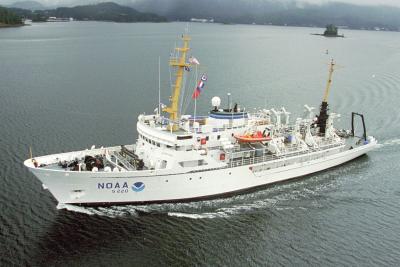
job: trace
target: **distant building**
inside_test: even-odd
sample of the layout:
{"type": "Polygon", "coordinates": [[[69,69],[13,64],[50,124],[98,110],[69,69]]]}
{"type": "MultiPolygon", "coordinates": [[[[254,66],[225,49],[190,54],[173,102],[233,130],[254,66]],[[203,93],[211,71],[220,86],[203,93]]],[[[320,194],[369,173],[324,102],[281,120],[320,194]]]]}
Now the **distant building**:
{"type": "Polygon", "coordinates": [[[50,17],[45,21],[50,22],[68,22],[73,21],[73,18],[60,18],[54,17],[50,17]]]}
{"type": "Polygon", "coordinates": [[[208,23],[214,23],[214,19],[205,19],[191,18],[191,20],[189,21],[193,22],[208,23]]]}

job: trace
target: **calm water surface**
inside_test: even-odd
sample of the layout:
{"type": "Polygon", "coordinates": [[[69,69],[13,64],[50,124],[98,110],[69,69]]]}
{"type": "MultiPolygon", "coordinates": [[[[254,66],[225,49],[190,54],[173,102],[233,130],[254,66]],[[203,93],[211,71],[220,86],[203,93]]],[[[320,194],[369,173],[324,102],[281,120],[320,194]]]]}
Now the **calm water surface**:
{"type": "MultiPolygon", "coordinates": [[[[330,109],[342,114],[340,126],[349,127],[350,111],[365,113],[368,133],[376,136],[383,145],[366,156],[340,167],[288,183],[271,186],[257,192],[224,199],[192,203],[100,208],[81,208],[74,211],[58,210],[56,201],[21,164],[28,155],[28,146],[32,145],[35,155],[40,155],[86,148],[92,145],[115,145],[132,143],[136,138],[135,123],[139,112],[152,112],[157,102],[158,55],[162,61],[162,96],[165,101],[170,94],[167,60],[176,39],[186,26],[182,23],[154,24],[123,24],[86,22],[35,24],[30,27],[0,30],[0,251],[1,265],[68,266],[197,265],[201,266],[320,265],[394,266],[399,264],[400,250],[400,185],[399,181],[400,143],[399,111],[400,93],[400,33],[343,31],[347,38],[332,39],[309,35],[322,29],[256,26],[197,24],[191,25],[193,54],[201,61],[200,72],[206,72],[209,78],[204,92],[198,102],[199,112],[208,112],[211,97],[219,95],[226,104],[226,93],[231,91],[233,99],[248,108],[284,106],[292,112],[292,118],[302,115],[302,104],[319,106],[325,85],[329,60],[333,56],[340,67],[335,74],[330,100],[330,109]]],[[[191,113],[192,102],[182,106],[191,113]]]]}

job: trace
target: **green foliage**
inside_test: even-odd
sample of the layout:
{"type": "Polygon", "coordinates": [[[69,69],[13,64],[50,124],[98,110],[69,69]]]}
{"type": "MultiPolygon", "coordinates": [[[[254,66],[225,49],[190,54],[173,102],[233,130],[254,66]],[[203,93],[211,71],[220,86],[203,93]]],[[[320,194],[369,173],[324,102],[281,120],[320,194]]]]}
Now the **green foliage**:
{"type": "Polygon", "coordinates": [[[148,13],[143,13],[129,7],[123,6],[110,2],[93,5],[78,6],[70,8],[58,8],[51,12],[51,16],[60,17],[72,17],[77,20],[94,20],[103,21],[126,22],[152,21],[157,22],[166,21],[166,19],[160,16],[154,14],[148,13]]]}
{"type": "Polygon", "coordinates": [[[77,6],[69,8],[65,7],[61,7],[56,9],[42,10],[36,10],[34,11],[17,8],[13,8],[12,10],[19,15],[26,18],[32,19],[33,22],[45,22],[49,17],[66,18],[74,17],[74,20],[85,20],[102,21],[125,22],[162,22],[166,21],[166,18],[152,13],[146,13],[140,12],[132,8],[109,2],[107,3],[103,3],[92,5],[77,6]]]}
{"type": "Polygon", "coordinates": [[[136,0],[132,2],[131,6],[139,10],[152,12],[166,17],[170,20],[175,20],[186,21],[192,18],[213,18],[215,22],[229,23],[263,24],[315,27],[325,27],[327,23],[343,26],[356,29],[373,29],[377,27],[389,30],[400,31],[400,8],[381,5],[356,5],[341,3],[347,1],[295,1],[261,0],[136,0]],[[326,4],[310,4],[314,2],[329,2],[326,4]]]}
{"type": "Polygon", "coordinates": [[[337,36],[338,34],[338,29],[335,25],[331,24],[330,24],[326,26],[326,29],[324,33],[325,36],[337,36]]]}
{"type": "Polygon", "coordinates": [[[22,24],[22,19],[14,13],[6,8],[0,7],[0,24],[13,25],[18,25],[22,24]]]}
{"type": "Polygon", "coordinates": [[[42,14],[36,13],[32,13],[31,18],[33,23],[34,22],[46,22],[47,20],[47,16],[46,16],[42,14]]]}

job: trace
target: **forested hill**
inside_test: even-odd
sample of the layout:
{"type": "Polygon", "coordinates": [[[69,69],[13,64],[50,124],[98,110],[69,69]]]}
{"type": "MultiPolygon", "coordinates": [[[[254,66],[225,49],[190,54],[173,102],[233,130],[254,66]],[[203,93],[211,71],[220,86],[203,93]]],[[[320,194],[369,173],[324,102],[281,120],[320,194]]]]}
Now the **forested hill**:
{"type": "MultiPolygon", "coordinates": [[[[209,19],[213,18],[215,22],[225,23],[262,24],[316,27],[324,27],[329,24],[356,29],[374,29],[400,31],[400,8],[378,5],[354,5],[331,1],[326,4],[313,4],[302,1],[291,0],[164,0],[112,0],[118,3],[111,2],[71,7],[60,7],[55,9],[39,10],[34,11],[17,9],[12,10],[19,15],[39,21],[45,21],[49,16],[64,17],[72,17],[77,20],[91,20],[125,22],[162,22],[167,20],[172,21],[188,21],[192,18],[204,18],[209,19]]],[[[70,3],[98,2],[103,0],[71,0],[70,3]]]]}
{"type": "Polygon", "coordinates": [[[92,20],[103,21],[126,22],[142,22],[146,21],[157,22],[162,22],[167,20],[164,17],[151,13],[140,12],[130,7],[123,6],[110,2],[93,5],[88,5],[72,7],[71,8],[65,7],[61,7],[54,10],[46,10],[49,16],[64,17],[71,17],[77,20],[92,20]]]}
{"type": "Polygon", "coordinates": [[[41,10],[37,10],[33,11],[29,10],[14,8],[13,11],[20,15],[33,20],[34,21],[45,21],[49,17],[69,18],[73,18],[76,20],[102,21],[123,22],[162,22],[167,21],[165,17],[151,13],[145,12],[140,12],[133,8],[119,5],[111,2],[106,2],[93,5],[86,5],[71,7],[60,7],[55,9],[41,10]]]}
{"type": "Polygon", "coordinates": [[[311,4],[304,1],[288,0],[180,0],[136,0],[131,2],[131,6],[139,11],[152,12],[166,17],[170,20],[190,20],[190,18],[212,18],[217,22],[227,23],[262,24],[282,25],[297,26],[324,27],[328,24],[333,24],[356,29],[373,29],[377,27],[396,31],[400,30],[400,8],[380,5],[355,5],[331,1],[325,4],[311,4]]]}
{"type": "Polygon", "coordinates": [[[0,7],[0,27],[9,26],[21,25],[23,24],[21,18],[13,12],[4,7],[0,7]]]}

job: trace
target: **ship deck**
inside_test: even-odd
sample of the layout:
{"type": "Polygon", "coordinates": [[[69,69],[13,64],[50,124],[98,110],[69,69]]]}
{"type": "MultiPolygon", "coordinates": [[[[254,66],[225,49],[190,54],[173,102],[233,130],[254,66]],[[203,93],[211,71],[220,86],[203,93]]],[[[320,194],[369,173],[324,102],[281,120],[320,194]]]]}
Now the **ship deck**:
{"type": "Polygon", "coordinates": [[[102,171],[109,172],[114,171],[114,172],[142,170],[146,170],[149,169],[145,166],[134,152],[134,145],[129,145],[125,146],[121,146],[80,151],[44,156],[35,158],[35,161],[39,164],[38,168],[50,170],[77,171],[102,171]]]}

